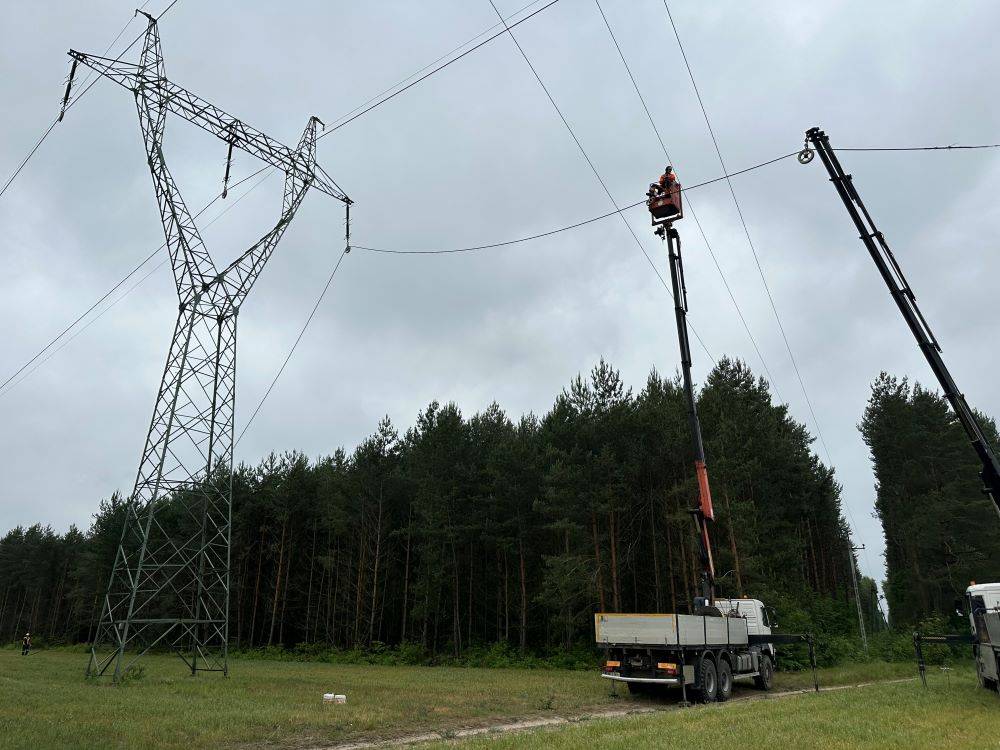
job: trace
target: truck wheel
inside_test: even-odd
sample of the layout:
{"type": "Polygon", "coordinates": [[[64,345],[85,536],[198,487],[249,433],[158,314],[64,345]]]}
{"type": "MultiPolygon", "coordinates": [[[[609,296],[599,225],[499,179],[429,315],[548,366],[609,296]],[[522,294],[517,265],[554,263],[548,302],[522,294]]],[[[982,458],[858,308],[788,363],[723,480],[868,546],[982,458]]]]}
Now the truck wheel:
{"type": "Polygon", "coordinates": [[[700,663],[698,673],[699,694],[701,702],[708,703],[716,701],[718,696],[718,673],[714,661],[710,656],[705,656],[700,663]]]}
{"type": "Polygon", "coordinates": [[[773,664],[770,655],[762,655],[760,659],[759,675],[754,678],[754,683],[757,688],[766,691],[772,690],[773,682],[773,664]]]}
{"type": "Polygon", "coordinates": [[[717,701],[722,702],[726,701],[731,697],[733,690],[733,679],[731,667],[725,659],[719,661],[718,672],[718,688],[717,701]]]}

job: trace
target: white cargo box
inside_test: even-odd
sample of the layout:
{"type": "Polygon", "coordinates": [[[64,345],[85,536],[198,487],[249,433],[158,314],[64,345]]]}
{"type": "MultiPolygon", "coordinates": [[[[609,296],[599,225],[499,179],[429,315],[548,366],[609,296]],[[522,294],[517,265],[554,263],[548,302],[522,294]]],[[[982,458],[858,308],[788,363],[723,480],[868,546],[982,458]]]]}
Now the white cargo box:
{"type": "Polygon", "coordinates": [[[601,645],[641,645],[656,646],[669,645],[695,646],[700,645],[723,646],[748,646],[748,630],[746,618],[738,617],[720,617],[677,614],[647,614],[595,613],[595,628],[596,642],[601,645]]]}

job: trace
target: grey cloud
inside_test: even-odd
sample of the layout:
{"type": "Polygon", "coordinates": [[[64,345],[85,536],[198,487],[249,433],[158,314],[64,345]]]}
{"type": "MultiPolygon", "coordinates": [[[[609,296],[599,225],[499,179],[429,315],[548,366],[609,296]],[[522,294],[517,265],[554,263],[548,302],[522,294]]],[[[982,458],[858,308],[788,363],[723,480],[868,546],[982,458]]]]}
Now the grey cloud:
{"type": "MultiPolygon", "coordinates": [[[[462,256],[402,257],[352,252],[278,386],[236,453],[251,462],[272,449],[298,448],[315,455],[358,443],[386,412],[404,427],[429,400],[456,400],[468,414],[496,399],[510,412],[545,411],[558,389],[604,354],[638,388],[651,367],[670,373],[678,366],[668,298],[617,217],[536,242],[462,256]]],[[[675,3],[672,9],[731,169],[796,149],[806,127],[819,123],[843,146],[997,141],[1000,113],[988,96],[1000,54],[992,39],[1000,8],[988,2],[962,4],[943,16],[933,4],[675,3]]],[[[355,242],[380,247],[433,248],[511,239],[609,211],[608,202],[509,39],[500,38],[387,104],[320,141],[320,160],[355,200],[355,242]]],[[[286,142],[296,139],[310,113],[331,120],[495,22],[488,3],[193,3],[180,0],[161,26],[169,76],[286,142]]],[[[854,520],[869,551],[861,568],[881,577],[881,531],[870,515],[874,491],[868,456],[856,430],[871,381],[882,368],[929,383],[931,378],[817,162],[805,168],[790,160],[737,179],[736,188],[854,520]]],[[[162,240],[132,103],[125,92],[101,81],[59,126],[0,204],[5,239],[0,284],[0,375],[6,376],[162,240]]],[[[5,476],[0,528],[31,522],[86,525],[100,497],[130,487],[173,320],[175,300],[164,268],[17,388],[0,396],[0,448],[5,476]]],[[[1000,167],[993,151],[950,154],[844,154],[844,159],[898,254],[960,382],[977,408],[1000,414],[992,370],[996,225],[1000,167]]],[[[563,0],[515,31],[620,203],[638,199],[664,159],[593,3],[563,0]]],[[[6,102],[0,165],[12,169],[56,111],[70,47],[100,52],[125,21],[132,6],[103,2],[11,6],[0,34],[0,94],[6,102]]],[[[238,422],[244,423],[291,344],[342,246],[341,207],[313,193],[245,308],[241,328],[238,422]]],[[[685,184],[716,177],[720,169],[659,0],[603,3],[685,184]]],[[[724,183],[690,195],[779,388],[796,418],[814,428],[724,183]]],[[[683,224],[693,319],[714,356],[737,355],[762,370],[692,222],[683,224]]],[[[225,148],[177,119],[168,124],[168,160],[191,207],[201,206],[220,189],[225,148]]],[[[204,233],[211,249],[222,259],[254,239],[277,213],[279,180],[271,180],[204,233]]],[[[627,217],[664,275],[662,253],[639,210],[627,217]]],[[[711,363],[696,349],[696,376],[702,379],[711,363]]],[[[240,155],[237,177],[258,167],[240,155]]]]}

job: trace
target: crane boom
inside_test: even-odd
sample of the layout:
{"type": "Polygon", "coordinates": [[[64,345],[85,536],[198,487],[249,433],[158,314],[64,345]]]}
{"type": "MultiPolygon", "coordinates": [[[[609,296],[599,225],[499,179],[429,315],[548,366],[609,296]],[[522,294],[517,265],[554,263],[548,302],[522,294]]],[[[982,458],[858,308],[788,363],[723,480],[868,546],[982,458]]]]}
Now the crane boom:
{"type": "Polygon", "coordinates": [[[708,522],[714,519],[703,441],[691,373],[692,357],[690,347],[687,320],[688,307],[680,238],[672,223],[683,217],[681,192],[681,186],[669,165],[659,183],[650,186],[648,205],[657,234],[667,245],[682,373],[687,415],[693,445],[698,492],[698,504],[690,510],[699,530],[699,551],[702,570],[702,596],[708,605],[713,605],[715,598],[715,577],[708,522]]]}
{"type": "Polygon", "coordinates": [[[916,303],[916,298],[882,233],[878,229],[853,184],[852,176],[844,171],[827,135],[816,126],[806,131],[806,141],[814,146],[860,235],[898,307],[967,435],[982,464],[980,476],[984,484],[984,491],[992,500],[996,511],[1000,516],[1000,463],[974,412],[957,386],[941,355],[941,347],[916,303]]]}
{"type": "Polygon", "coordinates": [[[667,245],[675,307],[675,317],[681,356],[682,374],[688,420],[694,450],[695,468],[698,486],[698,504],[691,511],[699,530],[699,550],[702,568],[702,596],[712,605],[715,598],[715,579],[708,524],[714,517],[703,441],[691,373],[692,358],[690,348],[687,321],[687,300],[679,235],[673,225],[663,227],[667,245]]]}

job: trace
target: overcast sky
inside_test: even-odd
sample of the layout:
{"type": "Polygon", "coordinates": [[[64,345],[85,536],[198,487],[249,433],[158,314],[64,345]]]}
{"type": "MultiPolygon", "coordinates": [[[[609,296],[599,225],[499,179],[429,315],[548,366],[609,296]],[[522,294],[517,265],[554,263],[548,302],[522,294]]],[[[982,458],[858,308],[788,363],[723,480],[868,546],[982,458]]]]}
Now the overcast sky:
{"type": "MultiPolygon", "coordinates": [[[[313,457],[359,443],[386,413],[403,429],[430,400],[455,401],[470,415],[495,399],[511,414],[546,411],[558,390],[604,355],[638,391],[651,367],[671,373],[679,366],[670,300],[625,227],[615,217],[537,241],[479,253],[420,257],[351,252],[290,364],[236,453],[252,463],[271,450],[300,449],[313,457]]],[[[807,126],[822,125],[837,147],[1000,142],[1000,111],[995,102],[1000,4],[908,2],[747,3],[675,1],[671,8],[727,163],[733,171],[799,148],[807,126]]],[[[354,200],[353,242],[384,248],[446,248],[514,239],[610,211],[608,200],[509,37],[501,37],[319,142],[319,160],[354,200]]],[[[809,397],[841,484],[865,573],[883,577],[881,529],[873,514],[871,461],[856,429],[873,380],[882,369],[932,385],[932,377],[819,164],[786,160],[733,181],[809,397]]],[[[294,145],[310,114],[329,122],[497,23],[489,2],[180,2],[159,23],[168,77],[284,142],[294,145]]],[[[100,80],[51,135],[0,202],[0,383],[163,241],[132,98],[116,85],[100,80]]],[[[15,387],[0,392],[0,530],[35,522],[86,527],[102,496],[130,490],[175,317],[177,298],[165,266],[15,387]]],[[[901,263],[970,403],[1000,415],[995,328],[1000,152],[987,151],[841,155],[901,263]]],[[[637,201],[666,160],[593,0],[561,0],[514,31],[620,205],[637,201]]],[[[134,9],[119,0],[7,4],[0,25],[0,175],[5,180],[58,111],[70,48],[101,54],[134,9]]],[[[313,191],[241,313],[238,432],[289,350],[343,245],[342,206],[313,191]]],[[[660,0],[604,0],[603,5],[684,184],[714,178],[721,170],[660,0]]],[[[689,195],[781,396],[795,417],[816,432],[725,182],[689,195]]],[[[764,373],[696,226],[682,222],[691,319],[714,358],[735,355],[764,373]]],[[[167,123],[166,158],[191,209],[198,209],[222,189],[224,144],[174,116],[167,123]]],[[[203,234],[218,263],[231,259],[271,225],[280,207],[281,180],[273,175],[203,234]]],[[[665,278],[667,265],[642,209],[628,219],[665,278]]],[[[235,179],[260,167],[248,155],[236,155],[235,179]]],[[[202,226],[238,199],[249,183],[204,215],[202,226]]],[[[696,380],[712,366],[700,347],[694,351],[696,380]]],[[[113,54],[143,30],[138,19],[130,25],[113,54]]],[[[528,0],[497,2],[506,16],[528,0]]],[[[147,10],[160,12],[168,0],[152,0],[147,10]]]]}

